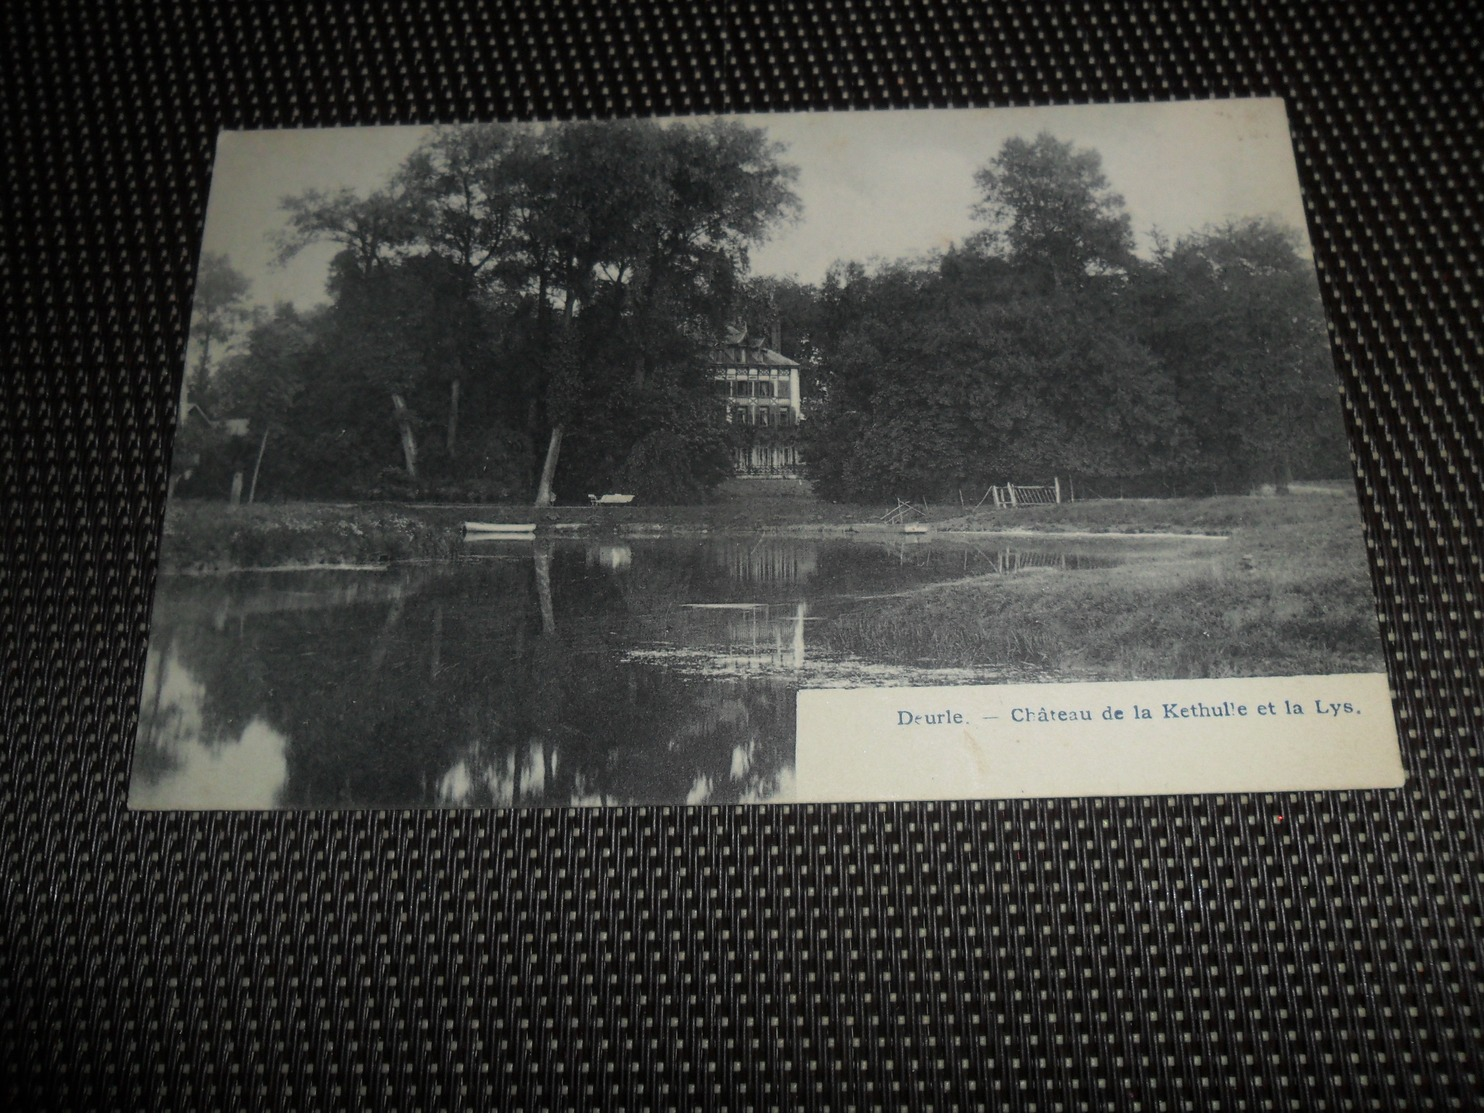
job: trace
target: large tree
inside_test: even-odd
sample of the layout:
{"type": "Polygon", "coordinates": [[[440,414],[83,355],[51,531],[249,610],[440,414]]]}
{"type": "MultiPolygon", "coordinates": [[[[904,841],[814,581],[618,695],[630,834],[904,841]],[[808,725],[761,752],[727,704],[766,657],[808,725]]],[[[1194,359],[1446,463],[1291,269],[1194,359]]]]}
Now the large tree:
{"type": "Polygon", "coordinates": [[[329,242],[340,246],[340,266],[365,277],[407,252],[419,233],[419,215],[415,202],[397,182],[365,194],[346,188],[330,193],[314,189],[285,197],[279,202],[288,219],[276,238],[276,261],[283,264],[312,244],[329,242]]]}
{"type": "MultiPolygon", "coordinates": [[[[284,263],[312,244],[328,242],[341,247],[332,264],[330,289],[332,296],[356,298],[385,284],[387,270],[406,258],[418,238],[421,224],[417,203],[398,182],[363,195],[347,187],[331,194],[316,189],[283,198],[280,204],[289,218],[277,238],[277,262],[284,263]]],[[[401,390],[413,375],[404,365],[395,376],[372,376],[371,381],[386,389],[390,410],[399,434],[408,477],[416,479],[416,441],[412,418],[401,390]]],[[[397,354],[371,351],[382,368],[397,363],[397,354]]],[[[376,321],[375,316],[360,315],[366,321],[376,321]]]]}
{"type": "Polygon", "coordinates": [[[548,266],[538,278],[543,293],[560,292],[560,309],[547,344],[546,411],[550,435],[535,502],[550,504],[563,435],[588,401],[624,385],[641,391],[649,378],[662,373],[670,391],[701,380],[700,358],[729,315],[739,280],[747,268],[747,248],[798,205],[790,185],[797,171],[781,162],[782,150],[761,131],[728,120],[703,125],[642,123],[570,125],[549,130],[545,181],[551,190],[533,223],[532,259],[540,249],[548,266]]]}
{"type": "Polygon", "coordinates": [[[834,499],[936,498],[1009,480],[1047,479],[1058,473],[1129,474],[1167,468],[1178,443],[1178,421],[1168,397],[1163,367],[1130,330],[1122,301],[1111,292],[987,298],[979,277],[945,261],[939,268],[899,265],[871,275],[856,267],[836,270],[824,286],[818,389],[805,429],[805,461],[821,495],[834,499]]]}
{"type": "Polygon", "coordinates": [[[537,130],[507,126],[440,128],[377,191],[303,194],[283,200],[288,219],[278,245],[283,260],[319,240],[339,245],[331,282],[332,310],[321,327],[326,381],[361,398],[368,392],[391,402],[407,477],[420,481],[431,416],[444,412],[442,447],[453,460],[463,410],[480,435],[523,428],[530,442],[547,444],[536,501],[551,502],[564,434],[576,430],[567,483],[604,484],[638,476],[711,480],[718,441],[713,410],[693,406],[707,387],[701,359],[730,316],[751,246],[797,204],[789,186],[794,173],[762,132],[731,122],[669,125],[639,122],[554,124],[537,130]]]}
{"type": "Polygon", "coordinates": [[[190,342],[194,360],[188,362],[186,399],[193,393],[205,406],[211,404],[212,375],[216,367],[238,339],[244,326],[252,319],[253,309],[247,300],[251,287],[250,281],[234,268],[226,254],[205,251],[200,260],[192,306],[190,342]]]}
{"type": "Polygon", "coordinates": [[[451,283],[444,323],[451,335],[445,364],[430,372],[447,394],[446,451],[450,458],[457,453],[461,400],[471,375],[487,403],[498,372],[493,366],[492,336],[502,291],[518,288],[529,274],[524,236],[532,195],[527,179],[536,140],[528,130],[508,125],[471,125],[440,128],[406,160],[396,179],[407,200],[417,239],[428,254],[444,262],[451,283]]]}
{"type": "Polygon", "coordinates": [[[986,223],[977,238],[977,245],[1007,260],[1028,277],[1053,290],[1080,289],[1090,276],[1122,270],[1132,261],[1133,238],[1122,196],[1114,192],[1102,171],[1100,154],[1091,149],[1080,149],[1043,131],[1030,141],[1017,137],[1006,141],[997,155],[974,175],[982,196],[972,212],[986,223]]]}

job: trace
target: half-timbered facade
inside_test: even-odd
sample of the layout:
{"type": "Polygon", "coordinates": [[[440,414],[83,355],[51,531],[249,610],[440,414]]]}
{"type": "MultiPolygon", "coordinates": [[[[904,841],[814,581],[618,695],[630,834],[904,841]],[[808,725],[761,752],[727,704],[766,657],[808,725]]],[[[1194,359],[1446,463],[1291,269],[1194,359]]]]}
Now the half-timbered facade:
{"type": "Polygon", "coordinates": [[[737,330],[712,353],[709,363],[718,389],[718,399],[729,423],[746,428],[736,452],[737,476],[778,477],[798,477],[800,461],[797,446],[797,429],[802,419],[799,364],[737,330]]]}

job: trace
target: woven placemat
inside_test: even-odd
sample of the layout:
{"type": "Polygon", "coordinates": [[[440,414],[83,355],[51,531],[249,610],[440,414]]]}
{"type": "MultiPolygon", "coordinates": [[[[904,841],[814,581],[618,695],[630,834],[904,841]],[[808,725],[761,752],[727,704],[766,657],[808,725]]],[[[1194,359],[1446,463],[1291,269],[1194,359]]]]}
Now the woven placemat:
{"type": "Polygon", "coordinates": [[[1481,1097],[1481,523],[1479,27],[1467,5],[1363,6],[1194,2],[1007,6],[945,3],[513,4],[99,4],[54,2],[5,5],[5,371],[0,379],[4,764],[0,772],[0,1098],[69,1107],[1426,1107],[1469,1107],[1481,1097]],[[1351,431],[1410,783],[1398,792],[861,806],[386,814],[130,814],[125,797],[195,257],[217,129],[596,115],[1161,100],[1251,95],[1286,97],[1351,431]]]}

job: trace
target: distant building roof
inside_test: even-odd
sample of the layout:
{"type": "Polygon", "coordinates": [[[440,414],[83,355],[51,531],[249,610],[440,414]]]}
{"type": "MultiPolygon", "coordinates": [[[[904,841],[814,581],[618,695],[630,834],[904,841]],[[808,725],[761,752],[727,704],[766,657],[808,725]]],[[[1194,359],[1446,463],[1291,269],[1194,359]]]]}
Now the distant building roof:
{"type": "Polygon", "coordinates": [[[707,360],[710,365],[725,368],[799,368],[799,363],[760,344],[752,344],[735,339],[735,334],[724,343],[713,349],[707,360]]]}
{"type": "Polygon", "coordinates": [[[215,419],[198,403],[192,401],[187,404],[185,418],[197,417],[210,428],[223,430],[228,436],[246,436],[249,432],[250,420],[246,418],[231,418],[215,419]]]}

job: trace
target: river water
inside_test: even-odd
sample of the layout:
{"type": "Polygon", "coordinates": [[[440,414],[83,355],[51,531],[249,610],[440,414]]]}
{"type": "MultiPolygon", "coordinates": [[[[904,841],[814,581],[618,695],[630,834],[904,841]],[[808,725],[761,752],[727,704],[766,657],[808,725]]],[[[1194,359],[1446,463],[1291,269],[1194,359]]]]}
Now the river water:
{"type": "Polygon", "coordinates": [[[470,542],[457,562],[397,565],[385,571],[321,570],[159,578],[129,802],[136,808],[212,809],[489,807],[753,802],[790,798],[795,744],[794,698],[801,686],[930,685],[1034,678],[1023,665],[948,665],[905,661],[888,651],[866,659],[839,654],[829,633],[840,619],[922,586],[1043,566],[1101,566],[1120,561],[1096,550],[1052,552],[988,542],[826,540],[740,535],[691,539],[470,542]]]}

